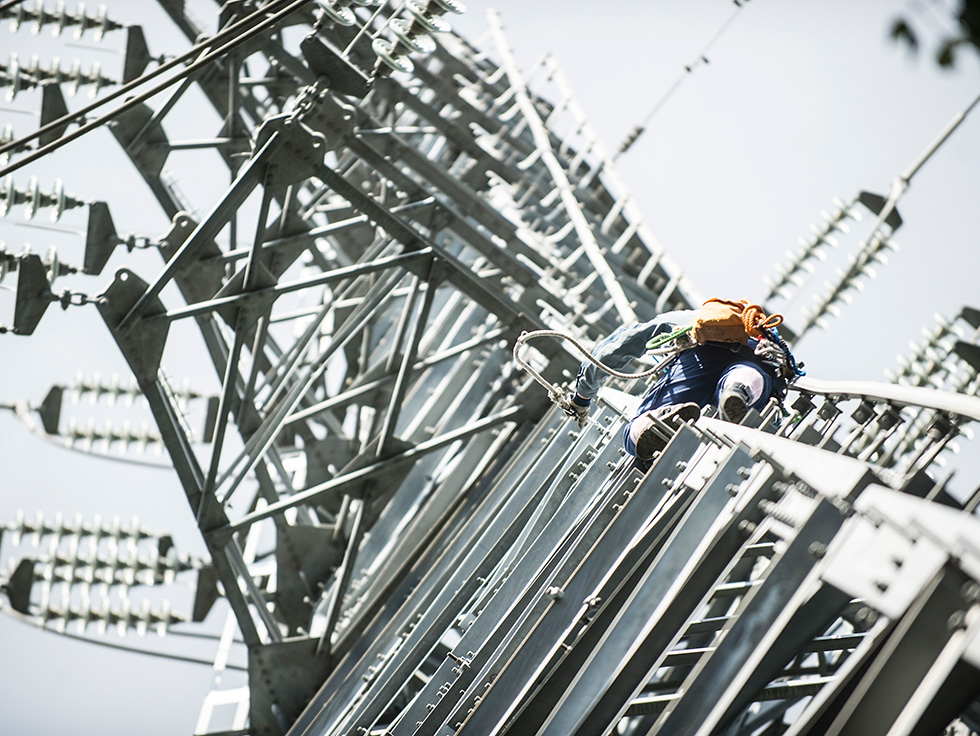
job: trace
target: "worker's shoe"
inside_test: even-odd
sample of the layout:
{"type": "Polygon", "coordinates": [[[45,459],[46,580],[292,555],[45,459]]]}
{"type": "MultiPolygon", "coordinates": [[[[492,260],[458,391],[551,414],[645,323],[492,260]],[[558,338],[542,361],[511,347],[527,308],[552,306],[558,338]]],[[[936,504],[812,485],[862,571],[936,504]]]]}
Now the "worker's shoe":
{"type": "Polygon", "coordinates": [[[683,423],[695,420],[700,416],[700,408],[697,403],[689,402],[687,403],[666,405],[645,413],[633,421],[630,431],[630,435],[634,442],[636,457],[642,460],[651,460],[655,453],[662,451],[666,446],[670,438],[666,431],[658,426],[657,419],[663,422],[673,429],[677,429],[683,423]]]}
{"type": "Polygon", "coordinates": [[[730,422],[740,424],[747,414],[751,398],[748,388],[740,383],[733,383],[723,389],[719,398],[719,407],[722,418],[730,422]]]}

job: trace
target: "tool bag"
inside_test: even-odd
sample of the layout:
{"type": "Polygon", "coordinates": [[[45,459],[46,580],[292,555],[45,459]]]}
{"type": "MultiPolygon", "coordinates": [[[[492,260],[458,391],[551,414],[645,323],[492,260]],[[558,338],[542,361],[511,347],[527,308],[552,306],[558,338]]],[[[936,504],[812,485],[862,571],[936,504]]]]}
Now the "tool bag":
{"type": "Polygon", "coordinates": [[[712,298],[704,302],[693,322],[692,334],[697,344],[704,344],[708,342],[734,343],[743,345],[747,344],[749,338],[759,338],[763,336],[762,330],[768,330],[782,323],[782,316],[777,314],[767,316],[760,306],[752,304],[747,300],[734,301],[712,298]]]}

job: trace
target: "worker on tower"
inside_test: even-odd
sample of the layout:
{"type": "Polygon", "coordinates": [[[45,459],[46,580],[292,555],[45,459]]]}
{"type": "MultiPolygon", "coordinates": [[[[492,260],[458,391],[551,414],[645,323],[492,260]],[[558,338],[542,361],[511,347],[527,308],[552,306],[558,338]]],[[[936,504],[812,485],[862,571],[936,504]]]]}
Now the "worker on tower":
{"type": "MultiPolygon", "coordinates": [[[[626,451],[641,460],[648,460],[665,447],[668,440],[657,420],[675,428],[681,423],[697,420],[703,407],[709,404],[717,406],[723,419],[740,424],[749,409],[762,409],[772,396],[783,397],[789,381],[803,373],[775,328],[783,319],[778,315],[766,316],[761,308],[746,301],[709,300],[699,309],[667,312],[648,322],[622,326],[595,347],[591,356],[607,367],[619,372],[649,350],[672,341],[676,348],[664,373],[643,398],[635,415],[625,428],[623,440],[626,451]]],[[[563,403],[563,409],[584,427],[591,403],[605,377],[601,368],[590,360],[580,366],[574,389],[563,403]]]]}

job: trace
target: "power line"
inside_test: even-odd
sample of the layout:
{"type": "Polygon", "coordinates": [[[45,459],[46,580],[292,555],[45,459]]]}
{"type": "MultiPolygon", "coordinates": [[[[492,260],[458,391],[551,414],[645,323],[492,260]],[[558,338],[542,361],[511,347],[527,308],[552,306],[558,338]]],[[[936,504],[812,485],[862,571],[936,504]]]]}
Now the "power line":
{"type": "MultiPolygon", "coordinates": [[[[20,613],[0,602],[0,612],[29,625],[35,626],[45,632],[51,633],[88,644],[115,650],[152,657],[166,659],[177,662],[215,667],[212,661],[189,656],[151,650],[93,638],[36,624],[31,618],[20,613]]],[[[247,672],[248,668],[244,666],[229,663],[225,665],[225,669],[247,672]]]]}
{"type": "Polygon", "coordinates": [[[47,132],[68,124],[169,70],[238,31],[243,31],[223,45],[202,54],[175,76],[132,98],[110,112],[82,126],[75,131],[35,150],[30,154],[0,170],[0,177],[10,173],[44,156],[69,142],[102,125],[123,112],[143,102],[232,50],[262,31],[272,26],[311,0],[281,0],[276,5],[279,10],[249,28],[242,30],[257,17],[267,14],[271,8],[265,7],[249,15],[205,41],[194,46],[191,50],[161,66],[152,72],[116,90],[111,94],[84,108],[45,125],[28,135],[0,146],[0,153],[11,149],[15,149],[47,132]]]}
{"type": "Polygon", "coordinates": [[[22,4],[26,0],[8,0],[7,2],[0,4],[0,12],[7,10],[15,6],[22,4]]]}
{"type": "Polygon", "coordinates": [[[627,152],[644,132],[650,121],[686,79],[699,67],[709,63],[707,55],[712,46],[719,40],[735,19],[740,11],[749,0],[732,0],[737,8],[722,25],[701,51],[695,60],[683,67],[683,71],[667,91],[657,102],[645,117],[642,122],[637,125],[623,141],[618,152],[613,157],[614,161],[627,152]]]}

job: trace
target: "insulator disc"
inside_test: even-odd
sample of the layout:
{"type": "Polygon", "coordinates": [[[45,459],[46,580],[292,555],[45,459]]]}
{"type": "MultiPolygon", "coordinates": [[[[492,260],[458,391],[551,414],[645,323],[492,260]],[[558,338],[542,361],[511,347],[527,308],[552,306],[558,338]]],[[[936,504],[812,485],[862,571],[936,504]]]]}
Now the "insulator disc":
{"type": "Polygon", "coordinates": [[[428,54],[433,52],[436,47],[434,40],[426,34],[418,34],[410,33],[410,23],[402,19],[393,19],[389,25],[392,31],[401,43],[413,51],[422,54],[428,54]]]}
{"type": "Polygon", "coordinates": [[[415,21],[419,23],[430,32],[435,33],[448,33],[451,29],[451,25],[439,16],[431,14],[424,5],[416,0],[408,0],[406,7],[408,11],[412,16],[415,21]]]}
{"type": "Polygon", "coordinates": [[[406,55],[402,54],[398,55],[394,54],[394,44],[384,39],[376,38],[372,43],[372,47],[375,52],[384,63],[393,70],[408,73],[414,72],[414,66],[411,60],[406,55]]]}
{"type": "Polygon", "coordinates": [[[350,26],[354,25],[356,19],[353,12],[349,7],[341,6],[331,2],[322,6],[323,10],[337,23],[344,26],[350,26]]]}
{"type": "Polygon", "coordinates": [[[465,5],[455,0],[429,0],[429,3],[438,7],[444,11],[456,14],[463,14],[466,10],[465,5]]]}

